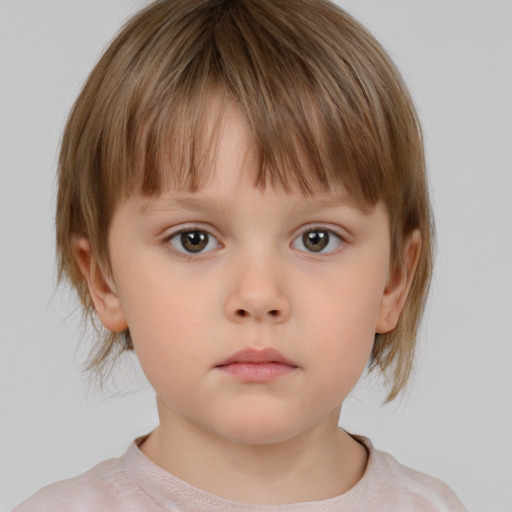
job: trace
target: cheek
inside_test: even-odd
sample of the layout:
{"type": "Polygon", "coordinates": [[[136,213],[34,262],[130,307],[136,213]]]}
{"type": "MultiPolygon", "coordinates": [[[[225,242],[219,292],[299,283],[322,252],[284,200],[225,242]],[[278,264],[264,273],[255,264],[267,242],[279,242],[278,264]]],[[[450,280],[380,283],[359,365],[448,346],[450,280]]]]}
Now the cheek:
{"type": "Polygon", "coordinates": [[[130,328],[134,333],[139,330],[151,332],[155,329],[176,332],[185,326],[192,330],[198,323],[202,303],[208,300],[208,285],[198,289],[198,283],[178,266],[170,264],[165,255],[149,256],[143,254],[125,259],[122,265],[122,273],[124,278],[120,288],[120,299],[130,328]]]}
{"type": "Polygon", "coordinates": [[[123,275],[131,277],[125,280],[120,288],[121,300],[136,352],[142,367],[151,381],[164,376],[169,379],[184,367],[188,367],[202,355],[200,340],[204,338],[204,326],[210,323],[204,319],[212,308],[207,306],[210,300],[207,287],[199,292],[184,276],[177,273],[172,274],[156,262],[144,266],[138,265],[136,269],[126,261],[123,275]]]}
{"type": "MultiPolygon", "coordinates": [[[[321,370],[318,381],[319,386],[324,386],[324,391],[337,394],[343,398],[348,394],[363,372],[373,347],[376,322],[380,305],[382,283],[369,277],[365,283],[365,279],[354,272],[349,280],[340,278],[329,287],[312,305],[309,318],[313,315],[314,320],[310,322],[311,330],[308,338],[315,340],[310,346],[311,356],[321,370]]],[[[304,323],[303,330],[308,333],[308,326],[304,323]]]]}

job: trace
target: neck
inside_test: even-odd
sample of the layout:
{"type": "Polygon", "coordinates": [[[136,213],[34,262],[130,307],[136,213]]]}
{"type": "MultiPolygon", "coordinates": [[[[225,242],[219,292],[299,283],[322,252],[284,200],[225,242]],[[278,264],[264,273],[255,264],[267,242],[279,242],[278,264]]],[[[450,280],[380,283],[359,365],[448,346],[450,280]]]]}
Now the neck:
{"type": "Polygon", "coordinates": [[[160,414],[161,424],[148,438],[140,448],[145,455],[168,472],[194,486],[221,497],[235,501],[254,504],[284,504],[327,499],[343,494],[356,484],[362,476],[366,467],[367,457],[366,449],[337,426],[339,409],[334,411],[319,424],[293,438],[270,444],[246,444],[229,440],[190,424],[184,425],[184,419],[172,413],[160,414]]]}

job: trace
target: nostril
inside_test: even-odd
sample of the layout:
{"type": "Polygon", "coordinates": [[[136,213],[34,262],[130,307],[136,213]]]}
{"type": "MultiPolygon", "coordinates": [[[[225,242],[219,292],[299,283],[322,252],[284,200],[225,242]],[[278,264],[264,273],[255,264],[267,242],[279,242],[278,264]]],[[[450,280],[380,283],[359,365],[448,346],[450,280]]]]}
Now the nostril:
{"type": "MultiPolygon", "coordinates": [[[[249,314],[246,310],[240,309],[239,308],[236,312],[236,315],[243,318],[248,316],[249,314]]],[[[268,311],[268,315],[278,318],[281,314],[279,310],[272,310],[268,311]]]]}

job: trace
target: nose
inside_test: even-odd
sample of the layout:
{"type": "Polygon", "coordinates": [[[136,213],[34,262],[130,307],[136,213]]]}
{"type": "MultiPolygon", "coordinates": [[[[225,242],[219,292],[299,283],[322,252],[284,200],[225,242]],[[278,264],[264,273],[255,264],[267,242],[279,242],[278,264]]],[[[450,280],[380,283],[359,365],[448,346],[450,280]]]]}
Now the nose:
{"type": "Polygon", "coordinates": [[[285,322],[289,318],[291,309],[290,302],[284,289],[285,276],[275,263],[266,258],[256,261],[243,260],[230,271],[233,280],[230,281],[231,287],[225,302],[225,312],[227,317],[234,322],[254,321],[260,323],[268,323],[277,324],[285,322]]]}

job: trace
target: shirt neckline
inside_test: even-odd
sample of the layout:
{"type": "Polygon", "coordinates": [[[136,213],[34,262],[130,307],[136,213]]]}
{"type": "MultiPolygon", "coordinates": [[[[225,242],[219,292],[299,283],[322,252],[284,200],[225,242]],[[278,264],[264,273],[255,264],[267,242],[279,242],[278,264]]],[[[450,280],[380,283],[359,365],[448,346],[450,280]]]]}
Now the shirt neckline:
{"type": "Polygon", "coordinates": [[[368,495],[373,475],[377,472],[377,464],[375,450],[372,444],[367,438],[360,436],[351,436],[357,441],[362,444],[368,451],[367,467],[363,476],[355,486],[341,495],[324,500],[297,503],[282,505],[255,505],[233,501],[213,494],[198,488],[178,478],[151,461],[139,448],[149,434],[134,440],[123,457],[123,464],[127,477],[138,486],[165,510],[180,511],[210,511],[221,510],[225,512],[284,512],[288,511],[301,512],[337,510],[342,509],[347,512],[355,512],[360,509],[363,497],[368,495]]]}

